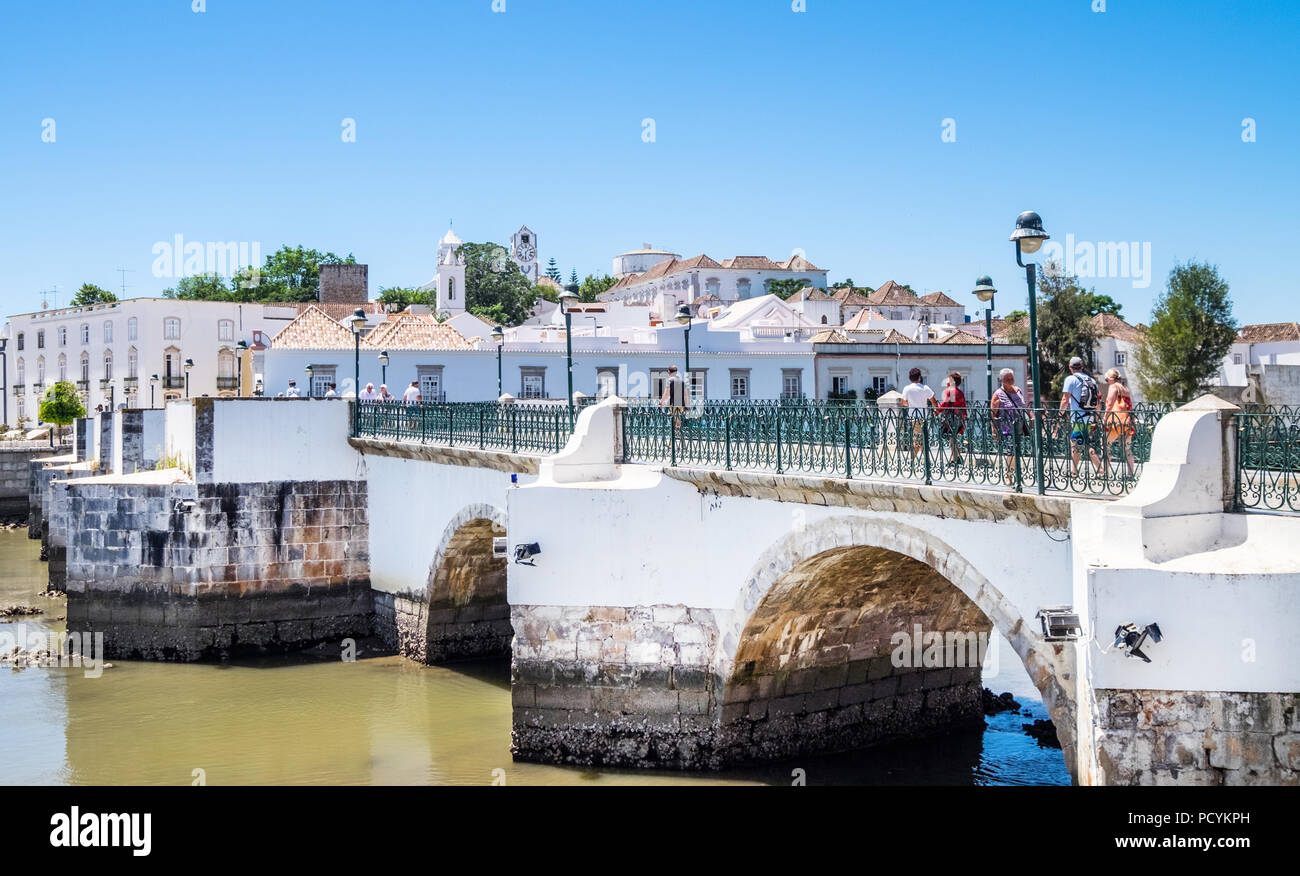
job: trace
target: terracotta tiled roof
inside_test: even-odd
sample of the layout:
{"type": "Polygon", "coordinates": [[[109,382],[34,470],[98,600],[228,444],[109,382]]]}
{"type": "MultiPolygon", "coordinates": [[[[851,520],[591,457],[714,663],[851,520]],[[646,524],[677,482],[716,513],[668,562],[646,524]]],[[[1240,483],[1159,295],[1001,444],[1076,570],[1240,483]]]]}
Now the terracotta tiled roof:
{"type": "Polygon", "coordinates": [[[781,270],[783,266],[764,256],[736,256],[723,261],[720,266],[724,268],[748,270],[781,270]]]}
{"type": "Polygon", "coordinates": [[[366,301],[354,303],[324,302],[314,302],[296,303],[298,314],[302,315],[310,308],[315,308],[334,320],[341,322],[349,318],[358,307],[368,314],[386,313],[386,306],[377,301],[366,301]]]}
{"type": "Polygon", "coordinates": [[[985,339],[961,330],[958,330],[939,341],[939,343],[946,344],[985,344],[985,339]]]}
{"type": "Polygon", "coordinates": [[[992,334],[995,338],[1001,337],[1005,339],[1011,331],[1019,329],[1027,329],[1028,320],[1027,316],[1013,321],[1001,318],[994,318],[991,320],[992,334]]]}
{"type": "Polygon", "coordinates": [[[810,342],[814,344],[825,343],[853,343],[852,339],[843,333],[833,329],[820,331],[811,337],[810,342]]]}
{"type": "Polygon", "coordinates": [[[562,289],[562,286],[548,276],[542,275],[538,280],[536,285],[549,287],[558,290],[562,289]]]}
{"type": "Polygon", "coordinates": [[[905,343],[910,344],[914,341],[896,330],[891,329],[882,340],[883,343],[905,343]]]}
{"type": "Polygon", "coordinates": [[[1121,318],[1108,313],[1099,313],[1092,318],[1091,324],[1101,337],[1111,337],[1136,343],[1141,337],[1141,332],[1121,318]]]}
{"type": "Polygon", "coordinates": [[[1295,341],[1300,340],[1300,325],[1295,322],[1258,324],[1243,326],[1240,331],[1240,337],[1242,341],[1250,343],[1289,341],[1295,341]]]}
{"type": "Polygon", "coordinates": [[[867,307],[862,310],[844,324],[846,328],[868,328],[869,322],[875,322],[886,321],[886,318],[879,312],[867,307]]]}
{"type": "Polygon", "coordinates": [[[450,325],[439,323],[430,315],[401,314],[397,319],[384,323],[363,340],[364,345],[392,350],[467,350],[475,348],[463,335],[450,325]]]}
{"type": "Polygon", "coordinates": [[[833,301],[834,299],[825,292],[813,287],[805,287],[790,297],[788,301],[816,301],[820,302],[833,301]]]}
{"type": "MultiPolygon", "coordinates": [[[[299,315],[273,336],[270,347],[277,349],[353,349],[356,344],[351,330],[325,313],[316,305],[309,304],[299,315]]],[[[354,307],[347,311],[349,315],[354,307]]]]}
{"type": "Polygon", "coordinates": [[[689,270],[694,269],[717,268],[723,267],[719,263],[705,254],[701,254],[694,257],[683,260],[677,260],[675,270],[689,270]]]}
{"type": "Polygon", "coordinates": [[[802,256],[795,254],[785,261],[781,263],[781,267],[787,270],[798,271],[821,271],[823,270],[812,263],[802,256]]]}
{"type": "Polygon", "coordinates": [[[898,304],[915,305],[919,303],[919,299],[911,292],[890,280],[879,287],[866,298],[872,305],[891,304],[898,304]]]}
{"type": "Polygon", "coordinates": [[[832,297],[844,306],[868,306],[872,302],[868,298],[860,294],[852,287],[842,287],[832,293],[832,297]]]}
{"type": "Polygon", "coordinates": [[[937,291],[924,295],[919,298],[919,303],[927,306],[952,307],[961,307],[960,303],[954,300],[941,291],[937,291]]]}

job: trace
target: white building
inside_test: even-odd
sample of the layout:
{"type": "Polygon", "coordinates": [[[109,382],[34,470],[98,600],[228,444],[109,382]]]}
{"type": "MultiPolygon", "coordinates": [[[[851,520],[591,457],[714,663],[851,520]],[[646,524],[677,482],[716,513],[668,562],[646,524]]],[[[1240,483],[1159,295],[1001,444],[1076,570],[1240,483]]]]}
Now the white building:
{"type": "MultiPolygon", "coordinates": [[[[674,307],[709,295],[725,303],[767,295],[769,283],[779,280],[799,280],[812,287],[825,289],[827,272],[797,254],[779,263],[762,256],[738,256],[719,262],[703,254],[685,260],[671,255],[639,273],[625,273],[615,285],[597,297],[602,301],[621,301],[659,306],[661,302],[671,302],[674,307]]],[[[649,261],[655,253],[638,252],[624,254],[615,260],[616,266],[631,267],[630,256],[645,256],[649,261]]],[[[666,320],[672,316],[661,312],[657,316],[666,320]]]]}
{"type": "Polygon", "coordinates": [[[261,369],[259,346],[298,316],[298,305],[256,304],[152,298],[135,298],[109,303],[40,311],[9,316],[6,328],[7,346],[4,361],[4,390],[8,396],[7,421],[12,426],[22,416],[35,423],[41,396],[53,382],[64,380],[75,383],[88,410],[96,408],[161,406],[167,399],[185,397],[187,360],[194,362],[189,374],[189,395],[233,396],[241,386],[248,395],[261,369]],[[240,340],[249,345],[241,379],[236,352],[240,340]]]}
{"type": "Polygon", "coordinates": [[[629,275],[643,273],[658,264],[671,259],[680,259],[681,255],[669,251],[655,248],[649,243],[643,243],[641,249],[622,253],[614,257],[612,276],[617,280],[629,275]]]}

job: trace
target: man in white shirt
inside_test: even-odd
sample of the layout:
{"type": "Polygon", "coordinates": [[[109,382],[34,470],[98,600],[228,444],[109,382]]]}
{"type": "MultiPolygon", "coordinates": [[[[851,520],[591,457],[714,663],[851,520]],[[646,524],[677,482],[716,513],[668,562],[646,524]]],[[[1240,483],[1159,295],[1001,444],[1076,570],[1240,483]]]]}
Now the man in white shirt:
{"type": "Polygon", "coordinates": [[[291,398],[298,398],[302,396],[296,384],[295,380],[291,379],[288,382],[288,386],[286,392],[284,393],[284,397],[291,398]]]}
{"type": "Polygon", "coordinates": [[[359,400],[368,401],[378,400],[379,396],[375,390],[373,383],[367,383],[366,387],[358,396],[359,400]]]}
{"type": "Polygon", "coordinates": [[[417,403],[421,401],[421,394],[417,381],[412,381],[408,388],[404,391],[403,398],[403,402],[407,404],[417,403]]]}
{"type": "Polygon", "coordinates": [[[336,389],[336,385],[332,383],[328,385],[327,393],[326,391],[324,398],[338,398],[340,397],[336,389]]]}
{"type": "Polygon", "coordinates": [[[908,416],[912,424],[913,438],[913,458],[920,453],[924,434],[924,419],[930,406],[934,406],[935,395],[931,388],[921,382],[923,372],[918,368],[913,368],[908,372],[911,383],[902,390],[902,405],[908,409],[908,416]]]}

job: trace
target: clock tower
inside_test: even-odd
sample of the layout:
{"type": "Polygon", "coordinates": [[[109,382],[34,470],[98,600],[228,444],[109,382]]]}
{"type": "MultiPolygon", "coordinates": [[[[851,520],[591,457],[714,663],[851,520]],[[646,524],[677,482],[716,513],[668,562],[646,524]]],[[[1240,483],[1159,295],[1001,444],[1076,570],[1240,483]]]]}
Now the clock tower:
{"type": "Polygon", "coordinates": [[[537,248],[537,237],[527,226],[523,226],[511,236],[511,256],[518,265],[531,284],[536,284],[540,276],[537,248]]]}

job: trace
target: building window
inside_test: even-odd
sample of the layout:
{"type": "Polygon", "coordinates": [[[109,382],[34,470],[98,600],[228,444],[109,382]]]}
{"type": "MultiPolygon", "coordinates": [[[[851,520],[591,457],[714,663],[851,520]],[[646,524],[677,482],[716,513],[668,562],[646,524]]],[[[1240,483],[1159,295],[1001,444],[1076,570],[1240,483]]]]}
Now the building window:
{"type": "Polygon", "coordinates": [[[60,354],[58,361],[58,380],[62,382],[66,381],[66,372],[67,368],[66,355],[60,354]]]}
{"type": "Polygon", "coordinates": [[[218,341],[233,341],[234,337],[234,322],[231,320],[220,320],[218,323],[218,341]]]}
{"type": "Polygon", "coordinates": [[[103,364],[103,380],[111,380],[112,376],[112,356],[111,351],[106,351],[104,355],[103,364]]]}
{"type": "Polygon", "coordinates": [[[84,346],[89,343],[89,337],[90,333],[88,324],[82,324],[80,327],[80,343],[84,346]]]}
{"type": "Polygon", "coordinates": [[[83,352],[80,359],[80,374],[81,372],[80,381],[88,384],[89,380],[89,358],[88,354],[83,352]]]}
{"type": "Polygon", "coordinates": [[[113,339],[113,325],[111,321],[105,321],[103,325],[103,337],[104,343],[111,343],[113,339]]]}
{"type": "Polygon", "coordinates": [[[45,345],[45,334],[44,330],[39,330],[37,334],[37,349],[42,349],[45,345]]]}
{"type": "Polygon", "coordinates": [[[38,386],[43,386],[45,382],[45,361],[43,356],[37,358],[37,375],[36,382],[38,386]]]}
{"type": "Polygon", "coordinates": [[[717,296],[720,297],[720,280],[717,278],[708,278],[705,282],[705,290],[707,295],[717,296]]]}
{"type": "Polygon", "coordinates": [[[19,358],[16,364],[16,384],[20,386],[25,386],[25,365],[23,359],[19,358]]]}
{"type": "Polygon", "coordinates": [[[21,394],[17,396],[17,415],[18,419],[23,419],[25,416],[25,394],[21,394]]]}
{"type": "Polygon", "coordinates": [[[730,397],[733,399],[746,399],[750,397],[749,387],[750,377],[750,369],[730,369],[730,397]]]}
{"type": "Polygon", "coordinates": [[[1126,365],[1127,355],[1125,351],[1117,351],[1115,355],[1115,366],[1122,366],[1126,365]]]}
{"type": "Polygon", "coordinates": [[[128,372],[127,377],[133,379],[138,377],[138,354],[135,348],[131,347],[128,352],[128,372]]]}
{"type": "Polygon", "coordinates": [[[17,345],[17,350],[21,352],[24,348],[24,343],[25,337],[23,332],[19,332],[16,339],[17,345]]]}
{"type": "Polygon", "coordinates": [[[313,367],[309,392],[310,396],[316,398],[323,398],[332,386],[336,386],[336,366],[317,366],[313,367]]]}
{"type": "Polygon", "coordinates": [[[831,391],[835,396],[846,396],[849,388],[849,375],[833,375],[831,378],[831,391]]]}
{"type": "Polygon", "coordinates": [[[782,398],[790,399],[803,398],[802,383],[802,369],[782,369],[782,398]]]}
{"type": "Polygon", "coordinates": [[[871,378],[871,387],[878,395],[887,392],[889,384],[888,377],[876,375],[871,378]]]}
{"type": "Polygon", "coordinates": [[[138,330],[138,320],[133,317],[128,320],[127,326],[128,340],[132,341],[137,340],[138,330]]]}
{"type": "Polygon", "coordinates": [[[825,325],[828,324],[828,318],[826,315],[822,315],[820,319],[821,324],[825,325]]]}
{"type": "Polygon", "coordinates": [[[521,386],[520,397],[524,399],[540,399],[546,397],[545,384],[545,367],[520,366],[521,386]]]}
{"type": "Polygon", "coordinates": [[[749,299],[751,292],[751,284],[749,279],[743,278],[737,281],[737,291],[739,299],[749,299]]]}
{"type": "Polygon", "coordinates": [[[180,339],[180,318],[166,318],[164,322],[164,339],[180,339]]]}
{"type": "Polygon", "coordinates": [[[453,301],[456,297],[456,282],[454,277],[448,277],[448,301],[453,301]]]}
{"type": "Polygon", "coordinates": [[[605,398],[618,394],[618,366],[604,366],[597,369],[597,398],[605,398]]]}
{"type": "Polygon", "coordinates": [[[67,327],[59,327],[57,331],[58,346],[62,347],[67,345],[67,327]]]}
{"type": "Polygon", "coordinates": [[[891,310],[890,313],[890,320],[896,321],[904,319],[903,318],[902,312],[897,310],[891,310]]]}
{"type": "MultiPolygon", "coordinates": [[[[1239,365],[1243,364],[1243,354],[1239,353],[1233,353],[1233,365],[1239,365]]],[[[21,349],[21,334],[20,336],[19,349],[21,349]]]]}
{"type": "Polygon", "coordinates": [[[433,366],[417,366],[417,377],[422,401],[427,403],[431,402],[440,403],[445,401],[445,392],[443,378],[443,366],[439,365],[433,366]]]}

